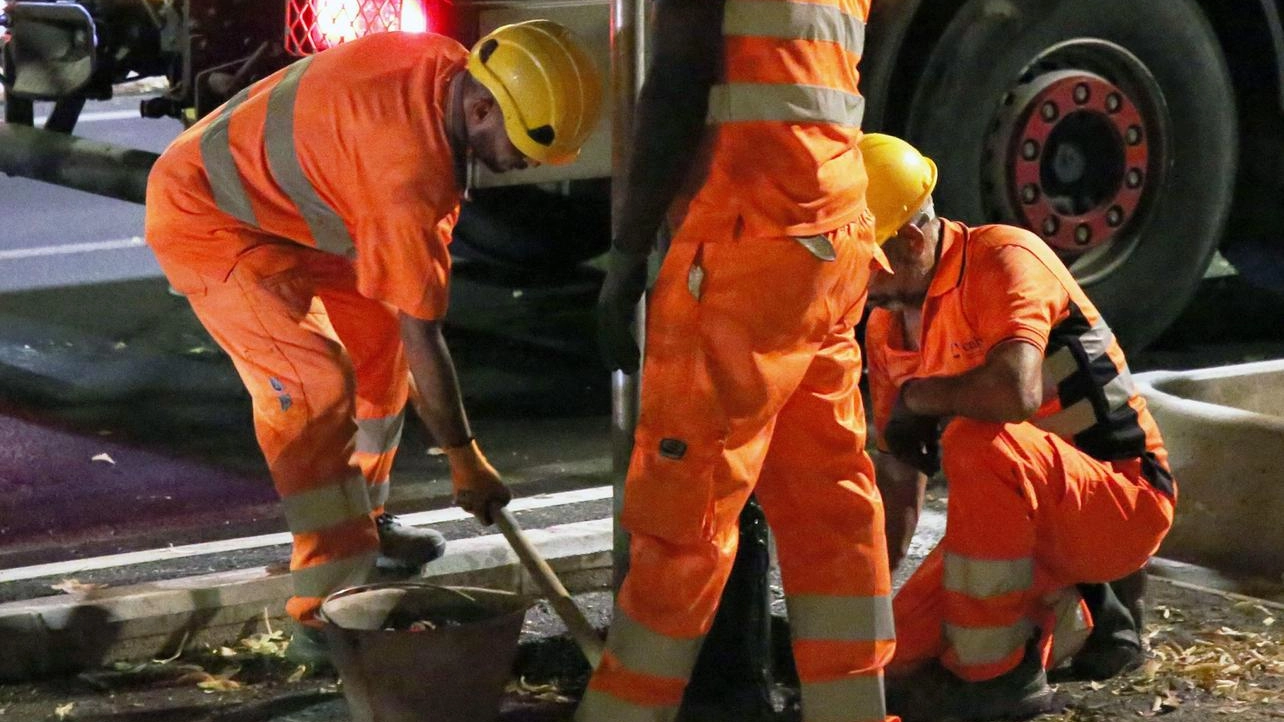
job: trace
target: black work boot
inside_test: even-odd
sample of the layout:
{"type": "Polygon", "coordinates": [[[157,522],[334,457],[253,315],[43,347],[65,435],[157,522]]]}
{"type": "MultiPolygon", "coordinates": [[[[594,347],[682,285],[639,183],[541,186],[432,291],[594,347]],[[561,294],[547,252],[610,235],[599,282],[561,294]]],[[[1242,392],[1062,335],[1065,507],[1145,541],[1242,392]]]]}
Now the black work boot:
{"type": "Polygon", "coordinates": [[[1052,711],[1054,706],[1054,694],[1048,683],[1036,641],[1032,640],[1027,646],[1025,655],[1017,667],[995,678],[979,682],[969,682],[958,677],[935,661],[914,675],[886,679],[888,715],[901,715],[902,722],[966,722],[986,720],[1023,720],[1052,711]]]}
{"type": "Polygon", "coordinates": [[[1075,680],[1104,680],[1136,668],[1144,662],[1144,652],[1141,640],[1146,576],[1144,569],[1117,581],[1106,584],[1079,584],[1078,588],[1086,603],[1093,618],[1093,629],[1081,650],[1071,659],[1070,672],[1075,680]]]}
{"type": "Polygon", "coordinates": [[[298,665],[306,666],[313,670],[331,668],[333,664],[330,656],[328,643],[324,633],[321,628],[294,621],[292,625],[290,639],[284,654],[286,660],[298,665]]]}
{"type": "Polygon", "coordinates": [[[376,563],[380,569],[414,572],[424,565],[442,556],[445,550],[446,540],[442,534],[434,530],[401,524],[394,515],[386,512],[375,518],[380,545],[380,554],[376,563]]]}

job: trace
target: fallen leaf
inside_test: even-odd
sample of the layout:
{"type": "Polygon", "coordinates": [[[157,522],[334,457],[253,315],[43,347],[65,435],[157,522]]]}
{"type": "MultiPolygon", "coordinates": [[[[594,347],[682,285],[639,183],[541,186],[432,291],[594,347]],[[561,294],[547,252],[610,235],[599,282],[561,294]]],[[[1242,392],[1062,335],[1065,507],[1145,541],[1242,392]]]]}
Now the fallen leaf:
{"type": "Polygon", "coordinates": [[[309,668],[305,665],[299,665],[287,678],[287,683],[293,683],[301,681],[307,674],[309,668]]]}
{"type": "Polygon", "coordinates": [[[241,684],[235,680],[229,675],[223,675],[215,676],[208,680],[196,683],[198,687],[208,692],[223,691],[232,691],[240,688],[241,684]]]}
{"type": "Polygon", "coordinates": [[[52,589],[70,594],[81,594],[103,588],[107,585],[96,583],[85,583],[73,578],[69,579],[65,579],[56,584],[50,585],[51,590],[52,589]]]}
{"type": "Polygon", "coordinates": [[[106,453],[99,453],[91,458],[91,462],[102,462],[111,465],[115,465],[116,463],[110,455],[106,453]]]}
{"type": "Polygon", "coordinates": [[[70,702],[57,706],[54,711],[56,718],[60,720],[70,717],[75,706],[75,702],[70,702]]]}

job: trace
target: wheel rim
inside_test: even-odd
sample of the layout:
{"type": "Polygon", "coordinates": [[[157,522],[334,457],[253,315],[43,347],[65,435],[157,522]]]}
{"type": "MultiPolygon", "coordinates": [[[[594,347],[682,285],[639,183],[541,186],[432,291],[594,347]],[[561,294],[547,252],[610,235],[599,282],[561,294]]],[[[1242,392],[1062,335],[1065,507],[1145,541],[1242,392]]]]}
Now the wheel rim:
{"type": "Polygon", "coordinates": [[[993,219],[1019,223],[1039,235],[1068,263],[1081,282],[1088,283],[1106,275],[1130,256],[1162,185],[1163,170],[1167,164],[1166,110],[1159,87],[1143,64],[1122,47],[1102,41],[1078,39],[1045,49],[1026,69],[1001,104],[988,139],[985,183],[987,212],[993,219]]]}

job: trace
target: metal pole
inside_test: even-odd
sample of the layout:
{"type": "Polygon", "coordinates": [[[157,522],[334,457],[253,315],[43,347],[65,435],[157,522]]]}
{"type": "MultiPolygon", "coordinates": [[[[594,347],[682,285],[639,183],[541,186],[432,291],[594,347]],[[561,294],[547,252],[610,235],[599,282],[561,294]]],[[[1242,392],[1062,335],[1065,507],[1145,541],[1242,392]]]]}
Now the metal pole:
{"type": "MultiPolygon", "coordinates": [[[[613,0],[611,12],[612,149],[612,210],[618,211],[622,203],[623,183],[630,156],[634,110],[644,68],[643,18],[640,4],[635,0],[613,0]]],[[[613,555],[615,589],[619,588],[627,571],[629,556],[628,538],[619,521],[624,491],[624,482],[632,449],[638,411],[640,373],[630,376],[617,371],[612,374],[612,433],[614,505],[614,536],[613,555]]],[[[640,303],[636,315],[639,341],[644,343],[645,305],[640,303]]],[[[613,219],[620,216],[614,211],[613,219]]]]}
{"type": "Polygon", "coordinates": [[[2,123],[0,127],[0,173],[30,178],[139,204],[144,203],[148,173],[159,155],[154,153],[10,123],[2,123]]]}

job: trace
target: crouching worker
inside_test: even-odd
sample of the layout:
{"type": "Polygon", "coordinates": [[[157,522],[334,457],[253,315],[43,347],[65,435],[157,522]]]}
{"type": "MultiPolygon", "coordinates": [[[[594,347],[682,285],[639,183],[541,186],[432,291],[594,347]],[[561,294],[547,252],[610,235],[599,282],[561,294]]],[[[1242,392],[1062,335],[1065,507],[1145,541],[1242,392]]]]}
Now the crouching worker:
{"type": "Polygon", "coordinates": [[[934,216],[931,194],[936,180],[936,166],[904,141],[871,133],[860,144],[869,174],[869,201],[892,273],[876,271],[869,285],[870,314],[866,340],[877,435],[876,477],[884,496],[893,561],[903,557],[916,524],[927,476],[942,468],[950,486],[945,537],[894,598],[897,651],[888,669],[888,710],[909,722],[1022,718],[1047,711],[1053,698],[1044,672],[1067,658],[1082,676],[1107,677],[1141,661],[1141,571],[1170,528],[1176,492],[1160,433],[1133,383],[1123,354],[1105,322],[1062,263],[1037,236],[1013,226],[972,227],[934,216]]]}
{"type": "Polygon", "coordinates": [[[290,567],[295,594],[285,606],[297,624],[289,654],[300,663],[321,663],[326,655],[314,615],[329,592],[364,581],[380,559],[413,569],[441,555],[446,541],[438,532],[401,525],[385,512],[389,475],[400,438],[410,375],[422,396],[423,421],[449,458],[456,502],[486,522],[491,503],[507,503],[511,495],[472,435],[442,328],[452,265],[448,247],[470,164],[475,158],[496,172],[574,160],[596,122],[601,81],[584,49],[559,24],[538,20],[498,28],[469,50],[443,35],[392,32],[371,35],[305,58],[243,90],[177,139],[158,160],[148,182],[145,236],[172,285],[187,297],[197,317],[233,361],[252,398],[255,429],[294,539],[290,567]]]}

